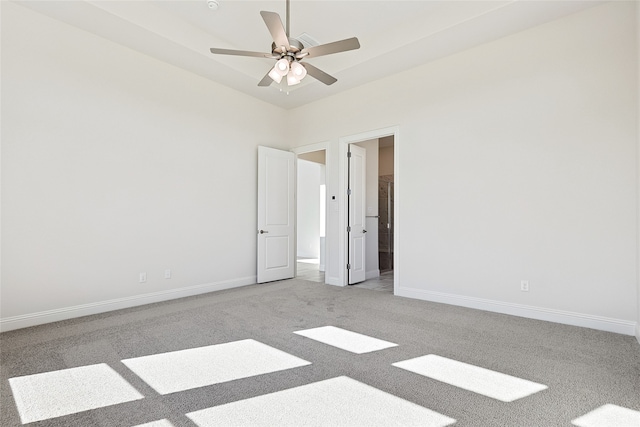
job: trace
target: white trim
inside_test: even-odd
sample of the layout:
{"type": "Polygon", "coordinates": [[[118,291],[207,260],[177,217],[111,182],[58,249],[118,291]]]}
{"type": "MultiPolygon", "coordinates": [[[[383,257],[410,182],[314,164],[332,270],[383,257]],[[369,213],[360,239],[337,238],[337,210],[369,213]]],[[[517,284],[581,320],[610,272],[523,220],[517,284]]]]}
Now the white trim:
{"type": "Polygon", "coordinates": [[[290,151],[296,154],[301,154],[319,151],[326,150],[328,150],[328,146],[329,144],[326,140],[325,142],[321,142],[307,145],[293,148],[290,151]]]}
{"type": "Polygon", "coordinates": [[[638,342],[640,343],[640,5],[636,2],[636,47],[637,61],[636,68],[637,80],[636,103],[637,112],[636,123],[636,187],[636,241],[636,316],[638,323],[635,335],[638,342]]]}
{"type": "Polygon", "coordinates": [[[208,293],[228,289],[249,285],[256,284],[256,275],[242,278],[169,290],[98,302],[74,306],[4,318],[0,319],[0,332],[4,332],[17,329],[85,316],[148,304],[208,293]]]}
{"type": "Polygon", "coordinates": [[[401,225],[400,216],[401,218],[400,202],[401,198],[398,189],[399,188],[398,184],[401,180],[400,155],[400,129],[398,125],[394,129],[394,189],[393,196],[394,200],[393,213],[393,260],[394,282],[394,290],[400,286],[401,264],[399,253],[400,253],[400,247],[401,225]]]}
{"type": "Polygon", "coordinates": [[[633,336],[638,327],[637,322],[553,309],[511,303],[432,291],[428,291],[402,287],[395,287],[395,295],[405,297],[459,306],[505,314],[534,319],[600,330],[633,336]]]}
{"type": "Polygon", "coordinates": [[[365,276],[365,280],[376,279],[380,277],[380,271],[381,270],[378,269],[374,270],[366,271],[365,276]]]}
{"type": "Polygon", "coordinates": [[[330,285],[342,287],[345,286],[340,282],[340,278],[336,277],[327,277],[325,274],[325,284],[330,285]]]}

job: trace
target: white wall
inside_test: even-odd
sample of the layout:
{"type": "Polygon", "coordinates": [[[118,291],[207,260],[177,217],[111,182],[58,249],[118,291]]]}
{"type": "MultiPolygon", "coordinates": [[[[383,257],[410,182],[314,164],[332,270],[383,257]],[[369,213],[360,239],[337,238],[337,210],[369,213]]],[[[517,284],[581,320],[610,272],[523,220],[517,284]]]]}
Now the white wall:
{"type": "MultiPolygon", "coordinates": [[[[399,200],[401,281],[397,294],[631,333],[638,319],[636,270],[637,256],[636,176],[637,104],[635,5],[631,2],[612,2],[517,34],[293,110],[289,119],[299,124],[300,145],[329,140],[336,148],[339,138],[380,128],[399,125],[401,138],[396,139],[400,183],[396,190],[399,200]],[[520,292],[520,280],[530,280],[530,292],[520,292]],[[359,114],[344,116],[340,104],[359,114]]],[[[329,191],[339,188],[334,178],[329,191]]]]}
{"type": "Polygon", "coordinates": [[[286,137],[279,124],[285,111],[8,2],[2,2],[2,325],[4,329],[146,302],[255,282],[257,145],[287,148],[286,137]],[[138,272],[147,272],[147,283],[138,283],[138,272]],[[172,279],[164,279],[164,269],[172,269],[172,279]]]}
{"type": "Polygon", "coordinates": [[[297,178],[297,253],[298,257],[312,258],[320,258],[320,186],[322,182],[322,170],[323,165],[309,161],[298,159],[297,178]]]}
{"type": "Polygon", "coordinates": [[[365,264],[366,269],[365,276],[368,279],[379,277],[378,231],[378,219],[372,217],[378,215],[378,139],[370,140],[354,144],[366,149],[366,215],[365,224],[367,232],[366,237],[366,247],[365,264]]]}

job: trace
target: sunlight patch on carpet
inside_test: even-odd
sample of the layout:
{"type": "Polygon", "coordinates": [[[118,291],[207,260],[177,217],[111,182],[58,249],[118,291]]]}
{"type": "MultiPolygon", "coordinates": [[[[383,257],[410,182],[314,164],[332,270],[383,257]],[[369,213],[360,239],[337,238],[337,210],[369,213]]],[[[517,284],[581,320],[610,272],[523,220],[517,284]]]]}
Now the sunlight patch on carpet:
{"type": "Polygon", "coordinates": [[[186,414],[198,427],[225,426],[381,426],[387,427],[396,426],[419,425],[425,427],[443,427],[453,424],[456,420],[347,377],[343,376],[290,389],[201,410],[186,414]]]}
{"type": "Polygon", "coordinates": [[[9,381],[20,417],[23,424],[49,419],[145,398],[114,370],[106,364],[91,365],[18,377],[9,379],[9,381]]]}
{"type": "Polygon", "coordinates": [[[162,420],[159,420],[147,423],[141,424],[132,427],[175,427],[169,420],[165,419],[160,419],[162,420]]]}
{"type": "Polygon", "coordinates": [[[333,326],[325,326],[316,328],[298,331],[294,333],[323,343],[335,347],[357,354],[361,354],[398,346],[397,344],[375,338],[333,326]]]}
{"type": "Polygon", "coordinates": [[[165,419],[160,419],[162,420],[158,420],[147,423],[141,424],[132,427],[175,427],[169,420],[165,419]]]}
{"type": "Polygon", "coordinates": [[[433,379],[467,390],[505,402],[511,402],[548,388],[548,386],[462,362],[431,354],[408,360],[399,362],[392,365],[433,379]]]}
{"type": "Polygon", "coordinates": [[[312,363],[251,339],[232,342],[122,360],[124,364],[156,391],[162,395],[254,376],[308,365],[312,363]]]}
{"type": "Polygon", "coordinates": [[[634,426],[640,426],[640,411],[634,410],[611,404],[606,404],[576,419],[572,420],[572,424],[579,427],[611,427],[634,426]]]}

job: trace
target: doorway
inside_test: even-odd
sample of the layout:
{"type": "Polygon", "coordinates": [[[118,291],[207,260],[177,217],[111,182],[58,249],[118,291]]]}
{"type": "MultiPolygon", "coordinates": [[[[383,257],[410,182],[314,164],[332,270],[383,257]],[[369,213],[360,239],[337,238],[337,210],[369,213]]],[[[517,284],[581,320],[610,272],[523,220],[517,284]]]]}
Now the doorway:
{"type": "Polygon", "coordinates": [[[305,280],[321,283],[325,283],[325,275],[326,219],[326,150],[322,149],[298,154],[297,159],[296,221],[297,225],[296,242],[296,277],[305,280]]]}
{"type": "MultiPolygon", "coordinates": [[[[393,244],[395,191],[394,178],[394,135],[350,144],[350,151],[356,145],[366,150],[366,174],[365,204],[366,208],[365,227],[368,230],[366,234],[366,277],[356,284],[350,279],[349,284],[357,287],[393,293],[394,276],[393,269],[394,257],[393,244]]],[[[353,212],[349,215],[350,225],[353,212]]],[[[348,210],[351,210],[351,204],[348,204],[348,210]]]]}
{"type": "MultiPolygon", "coordinates": [[[[399,127],[390,127],[341,138],[339,146],[340,152],[341,186],[348,192],[348,177],[349,173],[347,159],[349,148],[353,145],[363,146],[373,142],[376,150],[367,152],[367,165],[371,168],[370,157],[375,157],[375,168],[370,172],[374,175],[367,178],[370,195],[366,202],[367,236],[368,265],[366,281],[353,286],[392,292],[399,283],[398,246],[399,236],[398,197],[399,179],[398,175],[399,127]],[[381,184],[385,191],[380,191],[381,184]]],[[[349,207],[346,200],[340,215],[342,220],[338,230],[340,246],[345,249],[342,257],[343,263],[342,287],[348,285],[348,264],[350,259],[348,234],[349,224],[349,207]]]]}

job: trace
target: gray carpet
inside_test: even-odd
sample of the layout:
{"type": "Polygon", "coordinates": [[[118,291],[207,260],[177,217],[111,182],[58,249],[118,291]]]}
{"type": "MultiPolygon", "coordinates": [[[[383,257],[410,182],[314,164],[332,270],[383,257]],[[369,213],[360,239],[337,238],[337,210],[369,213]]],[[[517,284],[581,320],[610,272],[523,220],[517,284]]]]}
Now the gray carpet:
{"type": "Polygon", "coordinates": [[[299,280],[288,280],[230,290],[76,319],[0,334],[1,375],[0,424],[7,427],[21,425],[8,378],[102,363],[106,363],[143,395],[142,399],[32,423],[36,426],[132,426],[166,418],[175,426],[196,426],[185,414],[214,406],[288,389],[340,376],[346,376],[455,419],[455,426],[570,426],[572,420],[608,403],[640,411],[640,346],[634,337],[398,297],[389,294],[351,287],[340,288],[299,280]],[[313,363],[307,366],[164,395],[160,395],[125,366],[121,360],[143,356],[236,341],[253,339],[313,363]],[[428,354],[435,354],[547,385],[548,389],[510,403],[502,402],[394,367],[393,363],[428,354]],[[331,325],[392,342],[399,346],[364,354],[355,354],[297,335],[293,331],[331,325]]]}

